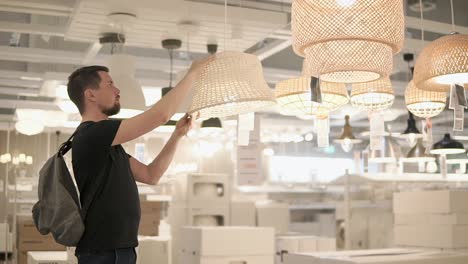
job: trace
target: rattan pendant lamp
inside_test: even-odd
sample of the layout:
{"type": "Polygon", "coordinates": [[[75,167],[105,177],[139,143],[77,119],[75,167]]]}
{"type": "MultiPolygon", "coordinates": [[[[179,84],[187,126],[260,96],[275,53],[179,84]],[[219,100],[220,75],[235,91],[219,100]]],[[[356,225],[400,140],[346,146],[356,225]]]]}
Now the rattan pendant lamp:
{"type": "Polygon", "coordinates": [[[402,0],[371,0],[349,1],[323,0],[316,1],[308,0],[294,0],[292,6],[292,27],[293,49],[297,55],[308,58],[307,72],[309,76],[319,76],[322,80],[330,82],[351,83],[366,82],[376,80],[382,77],[388,77],[391,72],[393,64],[393,55],[400,51],[403,45],[404,35],[404,13],[402,0]]]}
{"type": "Polygon", "coordinates": [[[395,98],[391,82],[389,78],[385,77],[374,81],[363,83],[357,83],[352,85],[350,100],[353,107],[370,112],[384,110],[390,107],[393,103],[395,98]]]}
{"type": "Polygon", "coordinates": [[[287,114],[298,115],[314,115],[320,117],[328,116],[328,113],[341,107],[349,102],[346,86],[344,84],[324,82],[322,81],[320,84],[322,103],[318,103],[311,100],[311,77],[300,77],[279,82],[276,86],[275,93],[278,103],[287,114]]]}
{"type": "Polygon", "coordinates": [[[441,92],[445,92],[449,91],[451,85],[458,84],[462,85],[468,83],[468,34],[455,34],[455,29],[453,8],[453,0],[450,0],[452,15],[452,34],[444,36],[432,42],[422,50],[415,64],[414,80],[417,86],[421,89],[429,91],[441,92]]]}

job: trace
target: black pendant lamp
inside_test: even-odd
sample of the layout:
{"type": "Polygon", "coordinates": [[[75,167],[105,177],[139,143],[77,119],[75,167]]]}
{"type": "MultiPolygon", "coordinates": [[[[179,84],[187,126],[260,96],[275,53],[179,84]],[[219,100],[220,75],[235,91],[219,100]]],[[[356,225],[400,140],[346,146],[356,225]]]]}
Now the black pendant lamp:
{"type": "Polygon", "coordinates": [[[220,119],[218,118],[210,118],[203,121],[202,120],[201,128],[222,128],[222,124],[220,119]]]}
{"type": "Polygon", "coordinates": [[[416,125],[416,121],[413,114],[410,112],[408,112],[409,116],[407,122],[407,127],[405,131],[398,137],[406,139],[410,147],[412,147],[416,145],[418,139],[423,137],[422,133],[419,131],[416,125]]]}
{"type": "Polygon", "coordinates": [[[164,39],[166,40],[162,40],[162,47],[168,50],[170,61],[170,79],[169,86],[167,87],[162,88],[162,94],[161,92],[162,97],[166,95],[173,87],[172,87],[173,67],[173,52],[175,49],[179,49],[181,46],[181,40],[177,39],[164,39]]]}
{"type": "Polygon", "coordinates": [[[465,153],[464,145],[460,142],[453,139],[451,137],[449,133],[446,133],[441,141],[435,143],[432,148],[430,152],[432,154],[440,155],[465,153]]]}

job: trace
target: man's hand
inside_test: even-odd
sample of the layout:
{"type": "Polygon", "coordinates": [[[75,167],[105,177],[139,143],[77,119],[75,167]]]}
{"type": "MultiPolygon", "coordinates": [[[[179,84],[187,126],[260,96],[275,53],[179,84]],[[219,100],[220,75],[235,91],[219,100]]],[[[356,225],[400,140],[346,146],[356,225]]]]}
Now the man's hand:
{"type": "Polygon", "coordinates": [[[175,132],[172,134],[178,138],[180,138],[186,135],[190,130],[193,126],[194,120],[195,118],[191,115],[185,114],[184,117],[183,117],[177,122],[175,132]]]}

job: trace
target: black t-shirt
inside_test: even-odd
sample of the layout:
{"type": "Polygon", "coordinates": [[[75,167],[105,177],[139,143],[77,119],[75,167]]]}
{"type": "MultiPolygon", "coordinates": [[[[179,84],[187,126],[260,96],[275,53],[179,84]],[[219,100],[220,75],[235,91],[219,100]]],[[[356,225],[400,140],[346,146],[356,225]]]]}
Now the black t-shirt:
{"type": "Polygon", "coordinates": [[[121,145],[111,146],[120,124],[121,120],[105,120],[97,122],[83,122],[77,129],[72,145],[72,161],[74,174],[80,193],[80,200],[84,209],[89,204],[87,214],[84,220],[86,230],[77,246],[77,252],[90,251],[102,251],[120,248],[134,247],[138,245],[137,235],[140,218],[140,206],[137,186],[130,168],[129,157],[121,145]]]}

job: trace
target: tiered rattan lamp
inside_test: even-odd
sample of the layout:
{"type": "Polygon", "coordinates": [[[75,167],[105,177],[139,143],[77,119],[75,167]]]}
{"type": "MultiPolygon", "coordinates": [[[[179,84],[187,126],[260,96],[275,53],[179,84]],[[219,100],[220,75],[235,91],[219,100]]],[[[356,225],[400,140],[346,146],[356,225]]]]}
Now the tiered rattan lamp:
{"type": "Polygon", "coordinates": [[[376,111],[384,110],[390,107],[393,103],[395,98],[391,82],[389,78],[382,78],[371,82],[352,84],[351,97],[350,99],[353,106],[359,109],[371,112],[376,111]]]}
{"type": "Polygon", "coordinates": [[[294,0],[292,7],[292,26],[293,48],[297,55],[308,58],[307,76],[318,76],[322,80],[330,82],[351,83],[366,82],[376,80],[382,77],[388,77],[392,70],[394,54],[400,51],[403,45],[404,35],[404,13],[402,0],[367,0],[353,1],[346,4],[342,1],[328,0],[294,0]]]}
{"type": "Polygon", "coordinates": [[[206,119],[212,117],[221,117],[251,112],[274,104],[275,100],[273,92],[268,86],[263,76],[262,66],[255,55],[232,51],[226,51],[215,55],[215,59],[207,64],[202,70],[198,79],[194,84],[194,95],[191,107],[188,112],[191,113],[200,112],[200,119],[206,119]]]}

